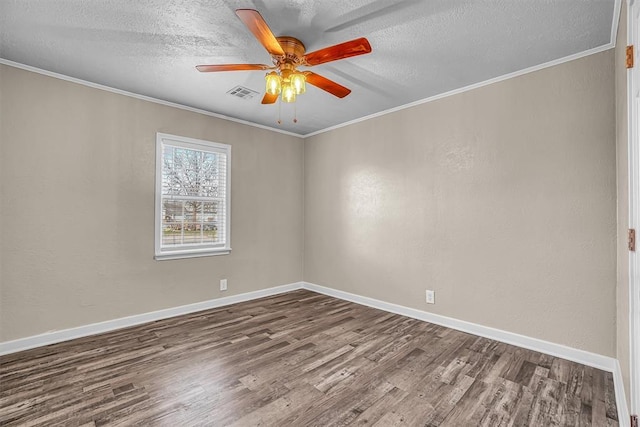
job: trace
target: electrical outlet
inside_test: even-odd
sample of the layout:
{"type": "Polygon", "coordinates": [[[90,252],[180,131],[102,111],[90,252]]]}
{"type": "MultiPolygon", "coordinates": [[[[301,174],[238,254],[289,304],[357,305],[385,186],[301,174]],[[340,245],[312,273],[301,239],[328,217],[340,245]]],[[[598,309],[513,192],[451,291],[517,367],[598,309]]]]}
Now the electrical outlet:
{"type": "Polygon", "coordinates": [[[220,290],[222,291],[226,291],[227,289],[227,279],[221,279],[220,282],[220,290]]]}
{"type": "Polygon", "coordinates": [[[426,303],[431,304],[435,304],[435,291],[431,290],[426,290],[426,303]]]}

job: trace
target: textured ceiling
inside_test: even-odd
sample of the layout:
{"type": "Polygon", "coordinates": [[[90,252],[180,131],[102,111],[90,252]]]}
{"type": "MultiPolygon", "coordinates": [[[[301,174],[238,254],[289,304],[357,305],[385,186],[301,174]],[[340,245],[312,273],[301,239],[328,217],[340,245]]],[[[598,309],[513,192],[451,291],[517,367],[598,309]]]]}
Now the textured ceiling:
{"type": "Polygon", "coordinates": [[[228,1],[216,0],[47,0],[0,0],[0,58],[80,79],[303,135],[416,101],[609,44],[616,0],[311,0],[228,1]],[[260,12],[276,36],[288,35],[300,39],[310,51],[363,36],[370,41],[373,53],[313,67],[313,71],[352,89],[352,94],[341,100],[312,86],[293,104],[261,105],[265,71],[198,73],[194,67],[199,64],[238,63],[270,63],[270,57],[233,12],[238,8],[253,8],[260,12]],[[237,84],[261,92],[250,101],[236,98],[226,93],[237,84]],[[293,124],[294,106],[299,121],[293,124]],[[277,123],[280,108],[283,124],[277,123]]]}

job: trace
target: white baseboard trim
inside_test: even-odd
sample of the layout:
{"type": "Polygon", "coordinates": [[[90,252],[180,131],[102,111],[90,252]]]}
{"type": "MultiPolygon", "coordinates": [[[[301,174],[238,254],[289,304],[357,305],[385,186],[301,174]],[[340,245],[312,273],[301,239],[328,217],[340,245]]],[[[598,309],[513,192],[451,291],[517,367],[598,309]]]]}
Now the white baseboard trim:
{"type": "Polygon", "coordinates": [[[274,295],[302,288],[303,282],[299,282],[290,284],[209,300],[181,306],[130,316],[73,328],[49,332],[33,336],[0,343],[0,355],[4,355],[43,346],[111,331],[141,324],[205,310],[229,305],[274,295]]]}
{"type": "Polygon", "coordinates": [[[607,371],[613,372],[615,367],[616,359],[609,357],[522,335],[457,319],[399,305],[334,289],[306,282],[304,288],[330,296],[416,319],[425,321],[475,335],[484,337],[505,343],[551,355],[607,371]]]}
{"type": "Polygon", "coordinates": [[[411,308],[318,285],[303,281],[303,288],[337,298],[393,313],[436,324],[464,332],[550,355],[607,371],[613,374],[617,408],[618,408],[619,426],[624,427],[629,427],[630,422],[621,372],[618,360],[613,358],[527,336],[448,317],[411,308]]]}
{"type": "Polygon", "coordinates": [[[0,343],[0,355],[4,355],[43,346],[111,331],[154,321],[275,295],[303,288],[312,291],[344,300],[401,315],[451,328],[464,332],[547,354],[590,366],[613,373],[616,401],[620,427],[629,427],[630,423],[629,415],[620,367],[617,359],[514,333],[415,309],[306,282],[297,282],[289,284],[241,294],[150,312],[58,331],[53,331],[38,335],[0,343]]]}
{"type": "Polygon", "coordinates": [[[616,401],[616,405],[618,410],[619,424],[620,427],[630,427],[631,422],[630,419],[630,412],[627,403],[625,395],[625,390],[620,366],[618,359],[615,362],[615,367],[613,371],[614,386],[616,401]]]}

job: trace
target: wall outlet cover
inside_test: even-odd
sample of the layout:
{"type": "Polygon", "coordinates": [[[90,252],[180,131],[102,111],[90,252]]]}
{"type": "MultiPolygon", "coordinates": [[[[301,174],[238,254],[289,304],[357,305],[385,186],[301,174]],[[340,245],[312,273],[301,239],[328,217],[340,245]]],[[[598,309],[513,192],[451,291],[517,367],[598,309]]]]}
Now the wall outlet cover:
{"type": "Polygon", "coordinates": [[[220,282],[220,290],[222,291],[226,291],[227,289],[227,279],[221,279],[220,282]]]}
{"type": "Polygon", "coordinates": [[[431,290],[426,290],[426,302],[430,304],[435,304],[435,291],[431,290]]]}

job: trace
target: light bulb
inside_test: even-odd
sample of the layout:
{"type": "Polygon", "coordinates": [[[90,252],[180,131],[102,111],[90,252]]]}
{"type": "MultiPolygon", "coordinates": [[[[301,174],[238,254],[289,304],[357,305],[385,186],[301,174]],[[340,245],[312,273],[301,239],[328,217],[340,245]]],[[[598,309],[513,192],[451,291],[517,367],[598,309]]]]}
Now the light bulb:
{"type": "Polygon", "coordinates": [[[266,92],[271,95],[276,95],[280,94],[281,88],[281,79],[279,75],[275,72],[270,72],[265,76],[266,84],[266,92]]]}
{"type": "Polygon", "coordinates": [[[283,102],[290,103],[295,102],[296,98],[296,93],[294,88],[290,83],[286,82],[282,85],[282,100],[283,102]]]}
{"type": "Polygon", "coordinates": [[[301,94],[305,93],[306,89],[306,77],[303,73],[296,72],[290,75],[290,81],[296,93],[297,94],[301,94]]]}

